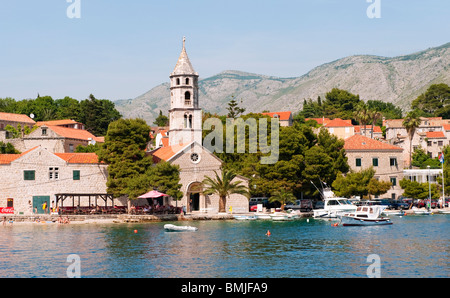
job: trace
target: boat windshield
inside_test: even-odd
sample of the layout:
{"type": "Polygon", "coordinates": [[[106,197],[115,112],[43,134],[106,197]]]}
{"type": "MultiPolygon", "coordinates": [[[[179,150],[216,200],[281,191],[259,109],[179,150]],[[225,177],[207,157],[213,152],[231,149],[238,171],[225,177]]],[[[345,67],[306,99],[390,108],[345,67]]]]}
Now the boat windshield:
{"type": "Polygon", "coordinates": [[[345,199],[341,199],[337,201],[340,203],[338,204],[343,205],[353,205],[349,200],[345,199]]]}

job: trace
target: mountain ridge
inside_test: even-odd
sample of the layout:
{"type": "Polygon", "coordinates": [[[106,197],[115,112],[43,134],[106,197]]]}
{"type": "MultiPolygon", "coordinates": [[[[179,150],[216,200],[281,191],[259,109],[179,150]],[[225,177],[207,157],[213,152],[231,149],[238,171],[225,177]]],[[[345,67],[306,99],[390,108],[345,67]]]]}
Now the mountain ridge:
{"type": "MultiPolygon", "coordinates": [[[[296,112],[302,107],[303,99],[322,97],[333,88],[340,88],[359,95],[362,100],[377,99],[393,103],[404,109],[408,108],[412,100],[425,91],[431,84],[440,83],[450,84],[450,42],[439,46],[413,53],[394,57],[387,57],[372,55],[355,55],[349,56],[319,65],[301,76],[286,78],[259,74],[237,70],[226,70],[206,78],[199,78],[199,95],[200,105],[204,111],[224,114],[228,103],[233,96],[247,112],[260,112],[264,110],[276,111],[287,110],[296,112]]],[[[115,101],[116,107],[125,118],[141,118],[146,120],[151,125],[161,109],[165,115],[169,109],[170,95],[170,84],[166,82],[133,99],[115,101]]]]}

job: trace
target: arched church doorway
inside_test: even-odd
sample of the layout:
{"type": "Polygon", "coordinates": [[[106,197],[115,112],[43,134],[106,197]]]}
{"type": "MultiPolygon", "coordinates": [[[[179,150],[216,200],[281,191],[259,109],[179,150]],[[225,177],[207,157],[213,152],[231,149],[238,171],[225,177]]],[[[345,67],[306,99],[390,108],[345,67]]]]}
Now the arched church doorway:
{"type": "Polygon", "coordinates": [[[189,212],[195,211],[199,211],[201,207],[201,198],[202,186],[200,182],[195,182],[189,185],[187,196],[188,196],[189,204],[189,212]]]}

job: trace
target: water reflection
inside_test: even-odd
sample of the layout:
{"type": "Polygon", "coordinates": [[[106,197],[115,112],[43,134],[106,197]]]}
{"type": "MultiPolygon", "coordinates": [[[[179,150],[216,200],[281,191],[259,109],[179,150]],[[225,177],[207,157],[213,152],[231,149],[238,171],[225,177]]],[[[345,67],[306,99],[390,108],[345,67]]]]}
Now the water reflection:
{"type": "Polygon", "coordinates": [[[70,254],[79,254],[82,263],[81,273],[83,277],[365,277],[368,264],[366,259],[369,254],[377,254],[381,257],[382,277],[449,277],[449,237],[447,232],[450,227],[449,216],[438,215],[427,217],[395,218],[393,226],[361,227],[331,227],[330,222],[313,220],[277,223],[273,222],[204,221],[188,223],[199,228],[198,232],[166,232],[163,228],[164,223],[138,224],[45,226],[40,225],[0,227],[0,276],[5,277],[65,277],[67,266],[66,258],[70,254]],[[265,235],[268,229],[272,232],[270,237],[265,235]]]}

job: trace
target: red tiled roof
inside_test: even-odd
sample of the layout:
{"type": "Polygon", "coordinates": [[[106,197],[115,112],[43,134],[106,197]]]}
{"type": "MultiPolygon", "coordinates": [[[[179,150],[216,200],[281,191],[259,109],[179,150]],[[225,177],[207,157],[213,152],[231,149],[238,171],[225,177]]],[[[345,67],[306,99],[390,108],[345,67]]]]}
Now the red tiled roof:
{"type": "Polygon", "coordinates": [[[305,118],[305,121],[314,120],[318,123],[318,124],[323,125],[323,124],[328,122],[331,121],[329,118],[305,118]]]}
{"type": "Polygon", "coordinates": [[[443,127],[445,131],[450,131],[450,124],[444,124],[443,127]]]}
{"type": "Polygon", "coordinates": [[[351,124],[351,120],[345,120],[338,118],[336,118],[328,122],[323,126],[328,127],[345,127],[354,126],[351,124]]]}
{"type": "MultiPolygon", "coordinates": [[[[355,128],[355,133],[359,133],[361,129],[365,130],[363,125],[356,125],[354,126],[355,128]]],[[[377,126],[374,126],[373,130],[375,134],[376,133],[382,133],[381,127],[377,126]]],[[[372,128],[372,126],[370,125],[366,125],[366,130],[371,130],[372,128]]]]}
{"type": "Polygon", "coordinates": [[[43,121],[39,121],[35,124],[38,126],[46,125],[49,126],[56,126],[67,125],[78,124],[82,124],[79,122],[77,122],[71,119],[62,119],[64,120],[59,120],[43,121]]]}
{"type": "Polygon", "coordinates": [[[31,125],[35,125],[33,124],[37,123],[28,116],[23,114],[17,114],[0,112],[0,120],[13,122],[28,123],[31,125]]]}
{"type": "Polygon", "coordinates": [[[96,137],[88,131],[86,130],[82,130],[78,129],[68,128],[60,126],[48,126],[48,128],[55,132],[57,134],[63,137],[67,138],[84,140],[88,140],[89,138],[96,139],[96,137]]]}
{"type": "Polygon", "coordinates": [[[98,156],[94,153],[54,153],[54,154],[67,162],[71,164],[94,164],[99,163],[98,156]]]}
{"type": "Polygon", "coordinates": [[[433,131],[431,132],[427,132],[426,135],[427,138],[445,138],[444,132],[442,131],[433,131]]]}
{"type": "MultiPolygon", "coordinates": [[[[99,163],[98,156],[94,153],[52,153],[69,163],[74,164],[94,164],[99,163]]],[[[9,164],[13,161],[27,154],[37,148],[38,146],[31,149],[20,154],[0,154],[0,164],[9,164]]]]}
{"type": "Polygon", "coordinates": [[[35,149],[39,147],[37,146],[24,152],[20,154],[0,154],[0,164],[9,164],[13,161],[21,157],[35,149]]]}
{"type": "Polygon", "coordinates": [[[165,147],[169,146],[169,138],[167,137],[163,138],[161,138],[162,146],[165,147]]]}
{"type": "Polygon", "coordinates": [[[353,135],[353,136],[347,138],[345,141],[344,149],[347,150],[365,150],[376,151],[395,150],[402,151],[403,149],[399,147],[376,140],[360,135],[353,135]]]}
{"type": "Polygon", "coordinates": [[[263,115],[267,115],[273,118],[275,116],[273,115],[278,115],[279,120],[289,120],[291,116],[291,112],[289,111],[286,111],[282,112],[277,112],[261,113],[263,115]]]}
{"type": "Polygon", "coordinates": [[[187,146],[189,144],[182,144],[178,145],[174,145],[165,147],[162,147],[153,152],[152,155],[157,158],[161,160],[167,161],[168,160],[187,146]]]}

